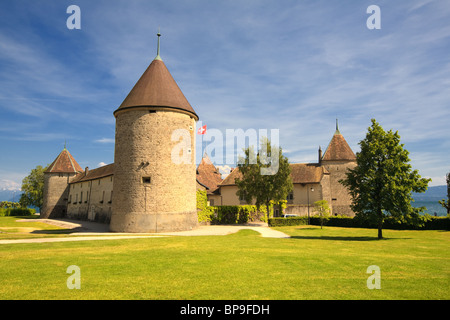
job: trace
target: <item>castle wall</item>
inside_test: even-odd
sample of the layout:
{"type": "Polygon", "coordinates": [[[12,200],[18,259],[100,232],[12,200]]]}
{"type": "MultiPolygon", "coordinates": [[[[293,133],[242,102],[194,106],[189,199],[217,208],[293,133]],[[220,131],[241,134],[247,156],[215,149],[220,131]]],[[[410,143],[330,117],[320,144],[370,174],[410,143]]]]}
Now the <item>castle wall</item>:
{"type": "Polygon", "coordinates": [[[44,181],[43,202],[42,211],[40,214],[40,218],[58,218],[65,217],[67,212],[68,188],[68,184],[71,177],[75,176],[75,173],[44,173],[44,181]]]}
{"type": "Polygon", "coordinates": [[[195,120],[185,113],[158,110],[154,111],[142,108],[118,112],[116,116],[115,164],[112,211],[110,230],[120,232],[157,232],[187,230],[196,227],[198,222],[196,206],[196,175],[195,152],[195,120]],[[175,163],[172,158],[172,152],[176,161],[180,155],[183,141],[187,143],[186,148],[190,149],[186,159],[188,163],[175,163]],[[175,129],[181,129],[187,134],[191,141],[182,138],[172,142],[172,134],[175,129]]]}
{"type": "Polygon", "coordinates": [[[356,167],[356,161],[322,161],[322,166],[323,164],[330,173],[331,197],[332,215],[340,215],[355,216],[354,212],[351,210],[350,206],[352,199],[349,193],[347,188],[340,183],[339,180],[345,179],[347,170],[356,167]]]}
{"type": "Polygon", "coordinates": [[[105,223],[109,223],[111,218],[113,190],[113,176],[109,176],[87,181],[78,182],[70,184],[69,193],[69,201],[67,209],[67,216],[72,219],[83,220],[87,220],[105,223]]]}

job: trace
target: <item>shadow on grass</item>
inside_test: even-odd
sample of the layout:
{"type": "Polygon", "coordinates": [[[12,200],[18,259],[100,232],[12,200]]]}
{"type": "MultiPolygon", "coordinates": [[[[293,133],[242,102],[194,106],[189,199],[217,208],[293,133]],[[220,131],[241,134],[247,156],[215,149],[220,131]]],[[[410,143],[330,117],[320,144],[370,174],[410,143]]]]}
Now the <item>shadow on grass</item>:
{"type": "Polygon", "coordinates": [[[322,240],[343,241],[381,241],[385,240],[406,239],[411,239],[409,238],[386,238],[384,236],[381,240],[376,237],[360,236],[291,236],[291,239],[299,239],[318,240],[322,240]]]}
{"type": "Polygon", "coordinates": [[[65,229],[47,230],[35,230],[29,233],[34,234],[71,234],[73,233],[86,231],[86,229],[82,228],[75,228],[71,229],[65,229]]]}

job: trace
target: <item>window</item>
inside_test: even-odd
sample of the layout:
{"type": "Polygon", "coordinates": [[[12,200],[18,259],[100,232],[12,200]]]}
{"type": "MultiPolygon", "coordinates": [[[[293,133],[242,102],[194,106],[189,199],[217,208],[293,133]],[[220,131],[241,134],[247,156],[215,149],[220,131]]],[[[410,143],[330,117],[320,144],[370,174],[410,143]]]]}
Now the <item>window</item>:
{"type": "Polygon", "coordinates": [[[105,202],[104,201],[105,192],[104,190],[102,194],[102,198],[100,202],[101,203],[105,202]]]}
{"type": "Polygon", "coordinates": [[[113,193],[113,191],[111,191],[110,194],[110,201],[109,199],[108,203],[112,203],[113,193]]]}
{"type": "Polygon", "coordinates": [[[83,199],[83,192],[81,192],[80,198],[80,202],[78,203],[82,203],[83,199]]]}
{"type": "Polygon", "coordinates": [[[150,184],[151,182],[151,177],[142,177],[142,180],[143,184],[150,184]]]}
{"type": "Polygon", "coordinates": [[[293,200],[294,196],[293,197],[293,192],[290,192],[287,197],[286,200],[289,200],[287,201],[292,200],[293,200]]]}

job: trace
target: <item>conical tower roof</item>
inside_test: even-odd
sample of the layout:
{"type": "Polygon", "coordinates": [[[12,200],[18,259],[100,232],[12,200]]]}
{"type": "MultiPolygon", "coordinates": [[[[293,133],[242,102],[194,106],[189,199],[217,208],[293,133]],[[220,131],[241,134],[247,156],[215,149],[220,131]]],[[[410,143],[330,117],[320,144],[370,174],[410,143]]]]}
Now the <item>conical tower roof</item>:
{"type": "Polygon", "coordinates": [[[114,113],[116,116],[118,111],[127,109],[143,107],[150,107],[153,109],[161,108],[186,113],[198,120],[198,117],[194,110],[187,100],[160,57],[159,52],[159,40],[160,34],[158,33],[158,51],[156,58],[154,59],[117,110],[114,113]]]}
{"type": "Polygon", "coordinates": [[[63,151],[61,152],[53,162],[47,169],[44,173],[78,173],[83,171],[83,170],[66,148],[64,147],[63,151]]]}
{"type": "Polygon", "coordinates": [[[322,160],[327,161],[353,161],[357,159],[354,153],[339,130],[337,120],[336,121],[336,130],[324,154],[323,155],[322,160]]]}

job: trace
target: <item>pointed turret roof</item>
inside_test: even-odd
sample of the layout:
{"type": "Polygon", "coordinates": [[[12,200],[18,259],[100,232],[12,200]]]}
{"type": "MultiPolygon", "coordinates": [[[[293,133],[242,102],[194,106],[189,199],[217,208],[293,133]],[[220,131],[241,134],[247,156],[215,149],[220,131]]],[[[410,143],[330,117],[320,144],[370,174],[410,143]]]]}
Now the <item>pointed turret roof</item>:
{"type": "Polygon", "coordinates": [[[141,107],[147,107],[168,109],[189,114],[198,120],[198,117],[194,110],[187,100],[162,60],[160,56],[159,41],[160,33],[158,33],[158,46],[157,55],[143,74],[120,106],[114,113],[116,115],[118,111],[126,109],[141,107]]]}
{"type": "Polygon", "coordinates": [[[83,171],[83,170],[66,148],[65,146],[62,151],[53,162],[47,169],[44,173],[78,173],[83,171]]]}
{"type": "Polygon", "coordinates": [[[336,130],[326,150],[323,155],[322,160],[327,161],[334,161],[338,160],[353,161],[357,159],[354,153],[339,130],[337,119],[336,121],[336,130]]]}

